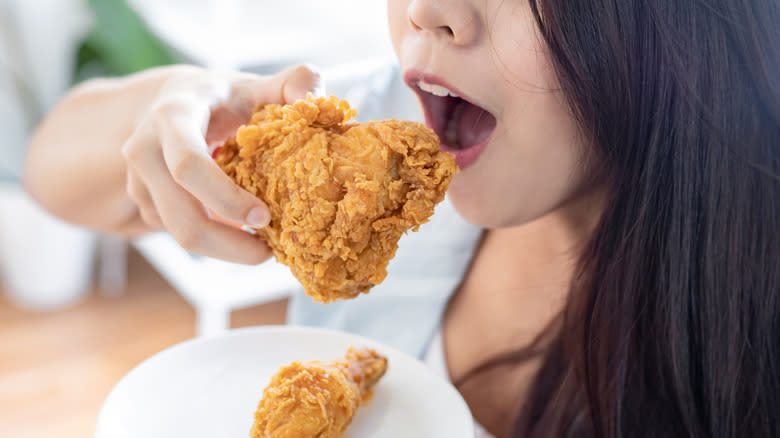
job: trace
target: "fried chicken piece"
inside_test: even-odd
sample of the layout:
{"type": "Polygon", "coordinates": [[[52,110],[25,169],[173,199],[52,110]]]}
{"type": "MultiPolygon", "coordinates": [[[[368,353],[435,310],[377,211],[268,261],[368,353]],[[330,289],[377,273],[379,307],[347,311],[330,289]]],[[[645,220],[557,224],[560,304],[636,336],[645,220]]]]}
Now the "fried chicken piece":
{"type": "Polygon", "coordinates": [[[294,362],[281,368],[272,378],[255,413],[255,422],[250,433],[250,438],[336,438],[342,435],[351,422],[360,404],[369,393],[370,389],[387,371],[387,359],[370,349],[356,349],[350,346],[345,358],[326,364],[319,361],[294,362]]]}
{"type": "Polygon", "coordinates": [[[363,124],[348,122],[356,113],[347,102],[335,98],[314,98],[310,93],[307,99],[285,106],[273,104],[262,107],[215,155],[216,161],[236,183],[266,202],[273,218],[267,227],[257,230],[260,237],[267,241],[279,261],[289,266],[306,291],[314,300],[326,303],[339,299],[354,298],[384,280],[389,260],[394,256],[401,235],[410,229],[415,231],[432,216],[436,204],[442,201],[453,174],[458,171],[453,156],[438,149],[439,141],[434,132],[415,122],[395,120],[374,121],[363,124]]]}

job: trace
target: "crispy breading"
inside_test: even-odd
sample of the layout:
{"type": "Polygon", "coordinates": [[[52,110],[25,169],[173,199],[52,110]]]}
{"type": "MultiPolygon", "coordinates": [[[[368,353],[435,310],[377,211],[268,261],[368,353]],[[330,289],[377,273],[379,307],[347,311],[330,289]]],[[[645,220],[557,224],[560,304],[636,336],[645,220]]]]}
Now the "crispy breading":
{"type": "Polygon", "coordinates": [[[409,229],[416,231],[433,214],[434,206],[442,200],[453,175],[458,171],[453,155],[439,150],[439,141],[435,133],[418,123],[392,119],[361,124],[348,122],[356,114],[347,102],[336,99],[310,96],[291,105],[266,105],[254,114],[250,123],[241,127],[234,139],[228,140],[215,156],[216,161],[235,182],[267,203],[271,213],[271,223],[257,232],[272,249],[277,260],[289,266],[308,294],[318,301],[324,302],[352,298],[367,291],[386,277],[386,267],[396,251],[400,237],[409,229]]]}
{"type": "Polygon", "coordinates": [[[327,364],[318,361],[294,362],[281,368],[273,377],[263,393],[263,397],[255,413],[255,421],[250,433],[250,438],[336,438],[342,435],[351,422],[358,408],[373,386],[387,371],[387,359],[370,349],[357,349],[350,347],[345,358],[327,364]]]}

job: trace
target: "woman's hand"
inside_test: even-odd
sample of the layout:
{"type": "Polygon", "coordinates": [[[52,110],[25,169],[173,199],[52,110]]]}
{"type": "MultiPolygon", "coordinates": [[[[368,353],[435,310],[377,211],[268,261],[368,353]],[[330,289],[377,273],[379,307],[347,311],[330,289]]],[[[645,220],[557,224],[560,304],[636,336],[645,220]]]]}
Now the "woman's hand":
{"type": "Polygon", "coordinates": [[[289,103],[303,97],[318,85],[318,76],[305,67],[297,67],[268,78],[244,73],[217,73],[195,68],[187,68],[168,79],[147,111],[140,119],[136,128],[121,148],[127,167],[127,193],[137,206],[141,218],[150,227],[168,231],[185,250],[234,262],[250,264],[260,263],[272,256],[269,247],[249,233],[211,219],[206,208],[225,219],[257,228],[269,224],[268,207],[257,198],[234,183],[211,158],[209,143],[214,146],[233,134],[239,125],[248,121],[256,105],[268,103],[289,103]]]}
{"type": "Polygon", "coordinates": [[[297,67],[269,77],[233,72],[213,72],[190,66],[172,66],[158,68],[121,78],[90,80],[71,90],[37,127],[30,142],[24,174],[24,187],[44,208],[66,221],[131,238],[158,229],[168,231],[186,250],[234,262],[256,264],[268,258],[271,252],[262,242],[244,231],[211,219],[207,211],[234,223],[261,226],[268,222],[268,209],[259,199],[235,185],[213,161],[209,153],[209,144],[216,145],[234,134],[237,127],[248,121],[257,104],[293,102],[319,86],[319,77],[306,68],[297,67]]]}
{"type": "Polygon", "coordinates": [[[268,78],[244,73],[216,73],[193,67],[182,69],[167,80],[121,149],[126,164],[127,194],[136,205],[141,218],[149,227],[167,231],[188,251],[238,263],[258,264],[271,256],[270,248],[249,233],[211,219],[206,209],[232,222],[258,227],[266,226],[270,218],[267,206],[253,195],[236,185],[211,158],[211,148],[233,134],[237,127],[249,120],[255,105],[269,103],[289,103],[301,98],[318,86],[318,76],[305,67],[297,67],[268,78]]]}

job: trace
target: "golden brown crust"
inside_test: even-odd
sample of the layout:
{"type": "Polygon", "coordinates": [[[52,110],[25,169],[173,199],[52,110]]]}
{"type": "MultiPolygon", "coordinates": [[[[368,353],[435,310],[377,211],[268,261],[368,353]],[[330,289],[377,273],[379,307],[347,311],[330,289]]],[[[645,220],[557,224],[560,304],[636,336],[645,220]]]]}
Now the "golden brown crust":
{"type": "Polygon", "coordinates": [[[370,349],[357,349],[350,347],[345,358],[327,364],[317,361],[295,362],[281,368],[273,377],[263,393],[263,397],[255,413],[255,421],[250,433],[250,438],[336,438],[342,435],[351,422],[359,406],[368,396],[370,388],[383,376],[387,368],[387,359],[370,349]]]}
{"type": "Polygon", "coordinates": [[[279,261],[289,266],[308,294],[318,301],[325,302],[356,297],[385,279],[387,264],[395,253],[400,236],[410,229],[415,230],[433,214],[434,206],[442,200],[453,175],[457,170],[453,155],[438,150],[439,141],[434,133],[419,123],[395,120],[376,121],[363,124],[347,122],[356,114],[346,102],[334,98],[316,98],[310,96],[289,106],[266,105],[221,148],[215,158],[224,171],[240,185],[266,202],[270,208],[272,220],[268,227],[258,230],[258,235],[267,241],[279,261]]]}

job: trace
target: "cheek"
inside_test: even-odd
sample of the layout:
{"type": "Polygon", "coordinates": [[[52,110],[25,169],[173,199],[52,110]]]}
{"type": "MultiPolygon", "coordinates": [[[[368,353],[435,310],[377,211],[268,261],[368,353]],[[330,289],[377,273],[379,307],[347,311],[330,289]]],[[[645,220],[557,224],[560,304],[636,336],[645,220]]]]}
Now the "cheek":
{"type": "Polygon", "coordinates": [[[388,0],[387,4],[388,12],[388,23],[392,39],[392,42],[397,56],[400,58],[401,54],[400,51],[401,43],[405,31],[407,31],[408,23],[407,11],[411,0],[388,0]]]}
{"type": "Polygon", "coordinates": [[[499,119],[499,131],[478,162],[458,175],[451,186],[450,197],[461,214],[469,221],[488,228],[522,225],[539,218],[575,199],[582,193],[589,174],[586,153],[587,148],[582,145],[580,132],[542,50],[536,47],[539,43],[535,36],[513,34],[514,38],[494,38],[495,74],[497,88],[502,90],[502,109],[499,119]]]}
{"type": "Polygon", "coordinates": [[[539,32],[535,21],[527,7],[520,8],[516,7],[510,12],[504,13],[505,19],[498,19],[492,22],[491,37],[491,56],[496,69],[496,73],[505,80],[505,84],[519,92],[530,92],[555,90],[559,88],[543,39],[539,32]]]}
{"type": "Polygon", "coordinates": [[[576,135],[567,136],[562,133],[546,136],[518,128],[502,131],[489,146],[478,163],[457,175],[451,185],[449,194],[453,203],[463,217],[475,224],[489,228],[516,226],[531,222],[561,207],[580,195],[588,174],[581,148],[576,142],[576,135]]]}

